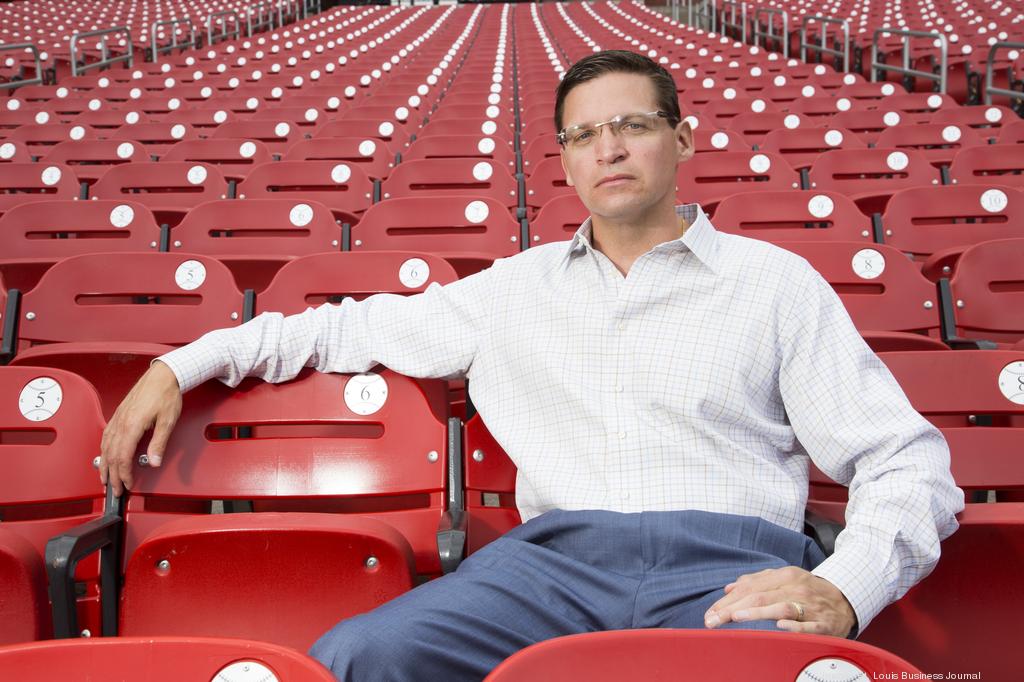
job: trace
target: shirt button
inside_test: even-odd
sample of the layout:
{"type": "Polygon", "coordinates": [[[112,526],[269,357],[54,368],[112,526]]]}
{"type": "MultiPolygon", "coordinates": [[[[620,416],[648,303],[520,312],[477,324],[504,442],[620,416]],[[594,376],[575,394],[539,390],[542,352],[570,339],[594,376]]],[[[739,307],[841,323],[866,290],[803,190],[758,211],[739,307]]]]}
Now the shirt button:
{"type": "Polygon", "coordinates": [[[622,385],[620,384],[619,384],[615,386],[615,391],[620,393],[624,390],[622,385]]]}
{"type": "Polygon", "coordinates": [[[620,498],[623,500],[628,500],[630,496],[630,492],[624,490],[620,492],[620,498]]]}
{"type": "Polygon", "coordinates": [[[625,439],[627,434],[626,433],[625,431],[620,431],[618,434],[619,439],[625,439]]]}
{"type": "Polygon", "coordinates": [[[625,323],[620,322],[618,325],[618,330],[620,331],[624,331],[625,329],[625,323]]]}

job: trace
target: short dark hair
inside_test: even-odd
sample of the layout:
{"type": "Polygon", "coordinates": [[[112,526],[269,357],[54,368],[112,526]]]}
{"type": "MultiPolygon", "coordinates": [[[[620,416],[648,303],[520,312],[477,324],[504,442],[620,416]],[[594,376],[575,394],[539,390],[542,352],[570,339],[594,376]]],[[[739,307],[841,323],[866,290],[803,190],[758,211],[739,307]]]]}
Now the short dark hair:
{"type": "Polygon", "coordinates": [[[570,91],[577,86],[609,73],[633,73],[648,76],[654,86],[658,108],[668,114],[668,119],[671,126],[677,125],[681,118],[675,81],[667,70],[646,56],[626,50],[603,50],[587,56],[572,65],[557,87],[554,117],[555,131],[563,130],[564,102],[570,91]]]}

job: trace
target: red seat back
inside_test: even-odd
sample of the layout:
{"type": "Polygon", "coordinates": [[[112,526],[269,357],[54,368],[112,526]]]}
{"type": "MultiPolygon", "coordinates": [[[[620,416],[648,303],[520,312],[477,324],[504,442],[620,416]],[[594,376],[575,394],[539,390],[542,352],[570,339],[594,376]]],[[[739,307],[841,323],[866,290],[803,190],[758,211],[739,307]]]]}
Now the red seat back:
{"type": "Polygon", "coordinates": [[[23,682],[48,682],[54,679],[115,679],[126,674],[144,674],[149,682],[168,682],[187,678],[195,680],[236,679],[259,675],[261,679],[272,679],[270,673],[290,682],[333,682],[334,676],[316,661],[292,649],[267,643],[234,639],[141,637],[137,638],[117,637],[53,641],[0,648],[0,667],[10,676],[23,682]]]}
{"type": "Polygon", "coordinates": [[[352,297],[358,300],[377,293],[409,295],[422,292],[432,283],[447,284],[456,280],[457,276],[451,265],[440,257],[428,253],[393,251],[367,251],[363,252],[324,253],[296,258],[282,267],[268,287],[257,295],[257,312],[277,311],[287,315],[299,313],[311,306],[317,306],[327,302],[338,303],[343,297],[352,297]]]}
{"type": "Polygon", "coordinates": [[[485,268],[496,259],[512,255],[520,251],[520,228],[507,209],[497,200],[484,196],[429,196],[425,194],[389,199],[371,207],[351,232],[351,250],[357,252],[371,250],[415,250],[437,254],[449,260],[462,277],[485,268]]]}
{"type": "Polygon", "coordinates": [[[545,682],[568,679],[586,679],[592,682],[614,682],[625,679],[640,679],[661,682],[680,679],[680,671],[685,671],[685,679],[716,680],[739,680],[766,678],[777,680],[824,679],[910,679],[921,672],[909,663],[882,649],[840,638],[781,632],[673,630],[669,629],[595,632],[552,639],[533,645],[514,654],[488,675],[485,682],[545,682]]]}

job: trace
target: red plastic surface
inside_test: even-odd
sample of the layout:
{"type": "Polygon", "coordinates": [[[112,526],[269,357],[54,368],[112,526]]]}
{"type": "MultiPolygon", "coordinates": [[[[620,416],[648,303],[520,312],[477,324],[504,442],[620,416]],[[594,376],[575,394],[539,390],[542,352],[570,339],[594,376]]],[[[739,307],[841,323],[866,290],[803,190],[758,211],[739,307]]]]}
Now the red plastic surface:
{"type": "Polygon", "coordinates": [[[986,339],[1009,345],[1024,339],[1024,288],[1021,264],[1024,260],[1024,238],[987,241],[970,247],[960,256],[951,285],[958,334],[967,338],[986,339]]]}
{"type": "Polygon", "coordinates": [[[859,242],[866,246],[873,244],[871,222],[848,197],[836,192],[788,190],[763,193],[755,203],[747,196],[739,194],[728,197],[719,204],[714,214],[713,223],[719,231],[776,242],[783,241],[836,241],[859,242]],[[826,197],[831,203],[831,212],[821,217],[811,214],[812,208],[817,211],[828,203],[820,197],[826,197]],[[771,205],[771,210],[765,210],[764,205],[771,205]]]}
{"type": "Polygon", "coordinates": [[[238,199],[284,198],[296,201],[316,201],[328,207],[335,214],[335,218],[354,224],[373,201],[373,183],[357,165],[331,161],[282,161],[263,164],[252,169],[245,180],[237,186],[238,199]]]}
{"type": "Polygon", "coordinates": [[[720,202],[730,195],[754,192],[798,189],[800,185],[799,176],[780,155],[762,152],[744,152],[699,153],[688,161],[679,164],[677,175],[677,195],[681,203],[698,202],[707,213],[713,211],[720,202]],[[769,165],[764,172],[755,172],[751,167],[751,161],[756,156],[766,157],[769,165]]]}
{"type": "Polygon", "coordinates": [[[186,500],[231,499],[256,500],[256,508],[271,511],[333,511],[375,518],[399,529],[413,547],[419,572],[436,575],[440,569],[435,534],[443,511],[446,480],[447,388],[442,381],[417,381],[380,368],[376,370],[387,384],[387,399],[378,411],[366,416],[351,412],[343,396],[351,376],[304,370],[296,380],[275,385],[248,379],[236,390],[211,381],[185,394],[183,412],[172,435],[161,468],[138,468],[128,507],[127,555],[157,527],[178,516],[161,510],[160,502],[174,503],[186,500]],[[251,427],[251,437],[238,437],[237,428],[251,427]]]}
{"type": "Polygon", "coordinates": [[[507,659],[486,677],[486,682],[542,682],[577,679],[593,682],[618,682],[622,680],[644,680],[648,682],[674,682],[681,679],[732,682],[755,679],[798,680],[805,665],[824,658],[838,658],[857,665],[866,672],[865,679],[890,679],[881,675],[896,675],[894,679],[920,672],[910,664],[885,651],[862,643],[826,636],[760,631],[704,631],[663,629],[597,632],[552,639],[524,649],[507,659]]]}
{"type": "Polygon", "coordinates": [[[132,553],[127,565],[122,593],[120,634],[132,636],[202,636],[235,637],[272,642],[305,651],[338,621],[369,610],[413,588],[413,557],[408,542],[391,526],[373,519],[332,514],[266,512],[254,514],[228,514],[187,517],[169,521],[147,536],[132,553]]]}
{"type": "MultiPolygon", "coordinates": [[[[501,201],[485,196],[472,195],[472,189],[463,194],[454,196],[439,196],[417,193],[401,198],[392,198],[371,207],[351,232],[351,251],[356,252],[372,250],[413,250],[434,253],[450,261],[461,277],[488,267],[495,259],[513,255],[520,251],[519,226],[501,201]]],[[[407,164],[403,163],[392,174],[391,179],[407,164]]]]}
{"type": "Polygon", "coordinates": [[[316,661],[295,650],[263,642],[195,637],[115,637],[41,642],[0,648],[0,667],[10,679],[22,682],[50,682],[56,680],[89,682],[93,681],[172,682],[187,680],[198,682],[213,682],[224,667],[236,662],[255,661],[269,668],[281,682],[334,682],[334,676],[316,661]]]}
{"type": "Polygon", "coordinates": [[[330,298],[350,296],[359,299],[378,293],[390,293],[408,295],[422,292],[432,283],[447,284],[457,280],[457,275],[449,263],[436,255],[419,252],[385,251],[367,251],[363,252],[343,252],[319,254],[297,258],[281,268],[268,288],[257,295],[257,312],[275,311],[290,314],[300,313],[308,307],[316,307],[330,298]],[[401,269],[410,259],[421,259],[429,269],[429,275],[422,285],[411,288],[402,283],[400,276],[401,269]]]}

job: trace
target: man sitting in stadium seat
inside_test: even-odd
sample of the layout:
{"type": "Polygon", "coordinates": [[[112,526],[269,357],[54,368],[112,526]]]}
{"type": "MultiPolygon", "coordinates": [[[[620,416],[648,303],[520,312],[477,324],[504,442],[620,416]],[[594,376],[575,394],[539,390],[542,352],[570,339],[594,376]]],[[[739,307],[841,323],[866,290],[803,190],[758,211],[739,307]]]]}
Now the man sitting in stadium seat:
{"type": "Polygon", "coordinates": [[[675,206],[677,165],[693,156],[691,127],[682,122],[672,75],[646,57],[616,50],[587,56],[568,71],[558,88],[555,115],[566,176],[591,214],[571,241],[531,248],[480,273],[411,297],[381,295],[308,310],[298,315],[264,314],[239,328],[217,331],[158,360],[121,403],[104,436],[100,478],[116,488],[130,487],[137,444],[148,427],[154,427],[148,460],[157,467],[181,407],[181,393],[213,377],[234,386],[248,375],[285,382],[307,365],[327,372],[363,372],[378,363],[416,377],[468,378],[473,403],[518,468],[517,503],[525,523],[467,558],[457,571],[415,589],[367,614],[340,622],[310,652],[344,680],[479,679],[511,653],[542,639],[586,631],[644,627],[754,628],[850,636],[932,570],[939,558],[939,542],[954,532],[965,499],[950,475],[948,448],[939,432],[914,411],[887,369],[863,342],[833,290],[803,259],[765,242],[718,233],[698,204],[675,206]],[[846,525],[828,559],[802,531],[810,461],[851,490],[846,525]]]}

